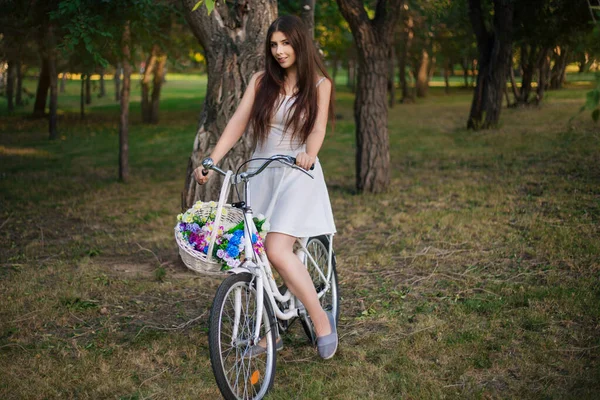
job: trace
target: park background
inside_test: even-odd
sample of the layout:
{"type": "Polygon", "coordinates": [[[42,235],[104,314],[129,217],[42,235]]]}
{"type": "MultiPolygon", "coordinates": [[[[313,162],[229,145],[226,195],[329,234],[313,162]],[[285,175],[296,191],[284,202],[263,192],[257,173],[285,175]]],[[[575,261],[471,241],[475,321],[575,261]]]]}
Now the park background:
{"type": "MultiPolygon", "coordinates": [[[[384,128],[390,164],[363,167],[385,169],[384,188],[359,182],[357,137],[371,133],[357,131],[355,99],[370,68],[336,2],[320,1],[307,16],[301,1],[204,3],[194,12],[210,19],[242,4],[300,15],[314,25],[315,36],[336,84],[336,127],[328,135],[320,153],[338,229],[335,240],[341,293],[340,348],[333,360],[321,361],[298,325],[284,338],[285,348],[279,354],[272,399],[595,398],[600,388],[600,152],[597,20],[594,1],[411,1],[365,2],[364,13],[374,28],[391,18],[392,36],[383,42],[389,74],[376,71],[383,79],[384,128]],[[510,46],[498,97],[487,99],[490,108],[502,111],[490,122],[487,113],[473,117],[474,91],[486,84],[477,70],[486,55],[479,39],[497,40],[499,48],[510,46]],[[395,19],[386,16],[386,10],[400,10],[395,19]]],[[[206,123],[210,86],[228,71],[208,62],[224,52],[199,45],[189,16],[195,2],[66,0],[45,2],[7,1],[1,5],[0,193],[0,399],[93,398],[218,398],[208,356],[207,331],[209,306],[220,280],[192,273],[179,261],[172,231],[188,189],[189,168],[202,127],[218,136],[220,121],[206,123]],[[123,90],[130,65],[130,92],[123,90]],[[123,175],[123,138],[128,151],[123,175]]],[[[230,92],[239,98],[240,84],[230,92]]]]}

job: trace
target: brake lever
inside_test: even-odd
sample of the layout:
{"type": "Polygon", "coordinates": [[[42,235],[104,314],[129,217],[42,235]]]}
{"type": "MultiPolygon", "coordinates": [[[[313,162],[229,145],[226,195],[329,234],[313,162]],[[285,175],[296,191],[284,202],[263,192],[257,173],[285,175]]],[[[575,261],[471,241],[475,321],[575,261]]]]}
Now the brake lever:
{"type": "MultiPolygon", "coordinates": [[[[312,179],[314,179],[314,177],[308,172],[304,169],[296,165],[296,164],[284,159],[278,159],[278,161],[295,169],[299,170],[308,176],[312,179]]],[[[311,168],[311,170],[314,169],[314,164],[311,168]]],[[[293,160],[293,157],[289,157],[292,158],[293,160]]]]}

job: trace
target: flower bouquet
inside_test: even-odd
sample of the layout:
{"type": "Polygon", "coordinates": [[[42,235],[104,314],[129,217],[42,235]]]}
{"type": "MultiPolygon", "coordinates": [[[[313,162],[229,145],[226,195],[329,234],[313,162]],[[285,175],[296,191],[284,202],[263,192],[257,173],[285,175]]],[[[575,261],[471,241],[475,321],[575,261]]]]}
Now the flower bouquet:
{"type": "MultiPolygon", "coordinates": [[[[175,230],[175,235],[184,261],[188,267],[198,271],[196,263],[192,266],[183,254],[190,255],[202,264],[199,272],[217,272],[214,263],[218,264],[219,271],[226,271],[241,265],[244,248],[244,237],[245,233],[243,215],[240,210],[227,205],[222,208],[219,216],[217,202],[210,202],[204,203],[200,201],[184,213],[178,215],[175,230]]],[[[259,233],[253,234],[251,240],[254,250],[258,254],[262,254],[264,250],[263,240],[269,228],[269,224],[264,216],[259,215],[253,219],[259,233]]]]}

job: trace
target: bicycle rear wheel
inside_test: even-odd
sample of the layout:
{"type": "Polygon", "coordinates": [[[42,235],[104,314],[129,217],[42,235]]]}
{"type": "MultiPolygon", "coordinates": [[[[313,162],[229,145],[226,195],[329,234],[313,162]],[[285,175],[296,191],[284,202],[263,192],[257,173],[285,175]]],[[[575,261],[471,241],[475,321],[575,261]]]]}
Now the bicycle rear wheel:
{"type": "MultiPolygon", "coordinates": [[[[329,237],[325,235],[309,238],[306,245],[308,252],[312,257],[326,278],[329,274],[329,237]]],[[[336,267],[336,260],[334,252],[331,256],[331,277],[329,281],[330,288],[320,299],[320,303],[324,310],[332,313],[337,324],[339,317],[339,291],[336,267]]],[[[326,287],[326,281],[322,278],[314,264],[310,261],[309,257],[305,257],[304,261],[318,294],[326,287]]],[[[300,318],[304,330],[309,340],[315,345],[317,339],[313,324],[308,313],[303,313],[300,318]]]]}
{"type": "Polygon", "coordinates": [[[224,398],[228,400],[255,400],[262,399],[273,385],[275,373],[276,357],[275,343],[277,329],[271,306],[265,292],[263,314],[257,317],[257,301],[253,275],[245,273],[230,276],[222,282],[216,293],[211,310],[209,329],[209,348],[211,363],[217,385],[224,398]],[[266,338],[266,352],[251,358],[246,357],[252,345],[251,339],[254,335],[255,324],[256,318],[262,318],[260,338],[266,338]]]}

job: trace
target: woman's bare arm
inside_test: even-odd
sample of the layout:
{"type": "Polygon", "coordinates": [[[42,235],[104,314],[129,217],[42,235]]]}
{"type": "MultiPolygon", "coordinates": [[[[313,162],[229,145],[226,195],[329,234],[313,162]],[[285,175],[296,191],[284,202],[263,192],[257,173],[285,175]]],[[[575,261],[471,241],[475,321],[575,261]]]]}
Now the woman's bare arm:
{"type": "Polygon", "coordinates": [[[314,127],[307,139],[306,146],[306,153],[301,153],[297,155],[297,165],[298,165],[305,169],[309,169],[314,163],[322,145],[325,137],[330,99],[331,95],[332,84],[329,79],[325,79],[318,87],[318,112],[314,127]]]}
{"type": "MultiPolygon", "coordinates": [[[[234,114],[226,125],[226,127],[210,155],[216,165],[237,142],[241,137],[245,131],[248,124],[256,93],[256,84],[258,79],[262,76],[262,71],[253,75],[243,96],[234,114]]],[[[194,171],[196,181],[200,184],[206,183],[210,174],[206,176],[202,176],[202,166],[198,166],[194,171]]]]}

